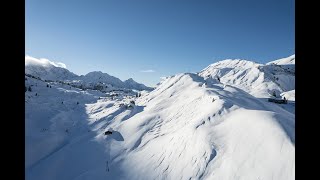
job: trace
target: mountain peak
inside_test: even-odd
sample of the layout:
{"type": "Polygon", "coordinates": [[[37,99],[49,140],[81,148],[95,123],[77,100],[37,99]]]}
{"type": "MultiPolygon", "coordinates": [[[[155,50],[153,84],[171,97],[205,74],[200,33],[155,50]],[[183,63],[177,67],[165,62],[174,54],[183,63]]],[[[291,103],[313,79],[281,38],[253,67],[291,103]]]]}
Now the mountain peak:
{"type": "Polygon", "coordinates": [[[276,60],[266,63],[268,65],[272,64],[281,65],[290,65],[295,64],[295,54],[292,55],[288,57],[283,58],[276,60]]]}
{"type": "Polygon", "coordinates": [[[91,75],[99,75],[106,74],[108,73],[104,73],[101,71],[92,71],[88,73],[84,76],[91,75]]]}
{"type": "Polygon", "coordinates": [[[131,78],[128,79],[124,81],[127,82],[137,82],[135,81],[131,78]]]}
{"type": "Polygon", "coordinates": [[[148,87],[143,84],[137,82],[131,78],[128,79],[123,82],[125,83],[127,87],[138,90],[152,90],[153,88],[148,87]]]}
{"type": "Polygon", "coordinates": [[[295,64],[295,54],[286,58],[279,59],[266,64],[262,64],[251,61],[238,59],[228,59],[216,62],[210,65],[198,73],[201,76],[205,78],[215,78],[219,77],[222,83],[227,84],[238,87],[248,92],[252,95],[259,97],[268,97],[271,91],[276,91],[279,93],[292,90],[296,87],[294,82],[295,76],[294,74],[295,72],[294,62],[295,64]],[[270,66],[270,64],[276,64],[282,66],[270,66]]]}
{"type": "Polygon", "coordinates": [[[42,58],[38,59],[27,55],[25,57],[25,73],[29,74],[48,80],[62,80],[71,79],[78,76],[73,73],[71,72],[67,69],[65,64],[60,62],[54,62],[47,59],[42,58]]]}

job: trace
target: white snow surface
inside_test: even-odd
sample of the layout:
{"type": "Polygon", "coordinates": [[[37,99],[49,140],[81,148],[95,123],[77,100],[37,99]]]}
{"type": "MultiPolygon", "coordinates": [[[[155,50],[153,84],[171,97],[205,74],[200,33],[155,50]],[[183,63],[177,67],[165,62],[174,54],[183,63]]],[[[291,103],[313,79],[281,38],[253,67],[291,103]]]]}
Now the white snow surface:
{"type": "Polygon", "coordinates": [[[26,152],[26,179],[30,180],[57,179],[61,180],[108,179],[128,179],[132,180],[169,179],[252,180],[263,179],[291,180],[295,179],[295,125],[294,102],[294,91],[290,90],[293,77],[287,77],[286,72],[279,72],[279,78],[286,82],[279,85],[271,81],[266,80],[268,68],[264,72],[257,68],[265,65],[241,60],[226,60],[211,65],[198,74],[184,73],[165,78],[151,93],[144,93],[138,98],[124,94],[111,99],[105,94],[98,91],[89,90],[85,91],[55,82],[47,82],[27,77],[26,87],[31,86],[32,92],[26,91],[26,152]],[[275,87],[280,92],[288,88],[288,93],[281,94],[291,100],[288,104],[280,105],[270,102],[265,98],[253,95],[262,93],[275,87]],[[136,105],[132,108],[125,108],[121,103],[128,104],[132,99],[136,105]],[[112,135],[103,135],[106,130],[114,131],[112,135]],[[215,75],[219,75],[221,83],[214,79],[215,75]]]}
{"type": "Polygon", "coordinates": [[[281,95],[281,97],[284,97],[288,100],[295,101],[295,90],[290,90],[292,91],[283,92],[281,95]]]}
{"type": "Polygon", "coordinates": [[[290,91],[295,89],[295,55],[285,58],[279,60],[273,61],[275,63],[267,63],[266,65],[250,61],[238,59],[229,59],[221,61],[215,63],[210,65],[198,73],[198,74],[206,79],[209,78],[216,79],[219,77],[221,82],[226,85],[230,85],[235,86],[247,92],[256,97],[262,98],[266,98],[271,96],[272,92],[275,91],[279,97],[282,92],[290,91]]]}
{"type": "Polygon", "coordinates": [[[288,57],[284,58],[283,58],[273,61],[272,61],[268,63],[267,64],[267,65],[271,64],[284,65],[295,64],[295,54],[288,57]]]}

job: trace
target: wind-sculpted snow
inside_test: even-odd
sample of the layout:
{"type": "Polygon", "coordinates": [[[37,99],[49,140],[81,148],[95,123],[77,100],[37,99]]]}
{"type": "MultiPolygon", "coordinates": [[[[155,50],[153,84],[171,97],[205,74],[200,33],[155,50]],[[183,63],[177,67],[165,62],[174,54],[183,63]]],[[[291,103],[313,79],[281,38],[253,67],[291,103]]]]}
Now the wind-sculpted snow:
{"type": "MultiPolygon", "coordinates": [[[[51,82],[52,88],[47,88],[44,82],[31,78],[26,81],[27,86],[32,84],[32,92],[26,91],[26,179],[62,179],[128,179],[132,180],[155,179],[206,179],[221,180],[238,179],[242,180],[271,179],[284,180],[295,179],[295,114],[287,108],[291,103],[282,106],[267,101],[267,99],[254,97],[243,89],[229,84],[221,83],[213,78],[190,73],[185,73],[168,77],[161,82],[156,89],[139,97],[123,95],[111,98],[98,91],[85,91],[65,85],[51,82]],[[132,107],[126,106],[132,99],[136,104],[132,107]],[[112,135],[103,135],[108,130],[112,131],[112,135]]],[[[253,69],[243,72],[250,74],[260,72],[253,69]]],[[[226,78],[231,71],[222,72],[226,78]]],[[[251,83],[260,80],[252,78],[251,83]]],[[[245,69],[247,65],[239,61],[245,69]]],[[[227,80],[222,77],[222,82],[227,80]]]]}
{"type": "Polygon", "coordinates": [[[265,65],[257,63],[250,61],[237,59],[233,60],[229,59],[218,62],[210,65],[198,73],[201,76],[205,78],[211,78],[216,79],[219,77],[221,82],[235,86],[240,88],[253,95],[257,97],[264,98],[268,97],[275,91],[278,96],[282,93],[286,91],[295,90],[295,55],[268,63],[265,65]]]}

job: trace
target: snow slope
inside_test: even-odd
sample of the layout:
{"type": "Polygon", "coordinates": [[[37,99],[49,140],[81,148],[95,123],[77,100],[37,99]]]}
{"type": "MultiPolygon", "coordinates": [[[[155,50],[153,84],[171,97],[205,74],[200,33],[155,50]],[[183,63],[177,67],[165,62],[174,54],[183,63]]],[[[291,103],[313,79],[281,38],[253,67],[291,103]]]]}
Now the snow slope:
{"type": "MultiPolygon", "coordinates": [[[[46,83],[37,79],[27,78],[26,85],[33,88],[32,92],[26,91],[26,179],[77,179],[172,179],[205,179],[222,180],[237,179],[241,180],[272,179],[282,180],[295,179],[295,116],[293,112],[277,104],[269,102],[264,98],[257,98],[239,88],[232,85],[225,86],[212,78],[204,78],[198,74],[186,73],[168,77],[161,82],[156,89],[137,98],[126,95],[110,98],[98,91],[85,91],[65,85],[51,82],[52,88],[46,87],[46,83]],[[135,100],[136,105],[132,108],[126,108],[120,103],[127,103],[131,100],[135,100]],[[113,134],[107,136],[103,135],[106,130],[113,130],[113,134]]],[[[228,81],[228,74],[231,70],[219,70],[218,73],[223,81],[228,81]]],[[[243,63],[242,67],[252,67],[253,63],[237,61],[243,63]]],[[[254,69],[249,69],[246,74],[260,74],[254,69]]],[[[248,77],[246,81],[256,82],[248,77]]],[[[283,106],[292,106],[290,103],[283,106]]],[[[222,62],[226,64],[233,62],[222,62]]]]}
{"type": "Polygon", "coordinates": [[[295,55],[278,60],[268,63],[265,65],[246,60],[234,59],[236,60],[229,59],[221,61],[215,63],[210,65],[198,73],[201,76],[205,78],[211,78],[215,79],[219,77],[222,83],[232,85],[242,89],[254,96],[259,97],[270,97],[270,93],[271,95],[274,90],[278,96],[283,92],[293,90],[295,89],[295,55]]]}
{"type": "Polygon", "coordinates": [[[294,65],[295,63],[295,55],[291,55],[291,56],[284,58],[269,62],[268,64],[267,62],[267,65],[271,64],[284,65],[290,65],[290,64],[294,65]]]}
{"type": "Polygon", "coordinates": [[[292,91],[283,92],[281,95],[281,96],[286,98],[286,99],[291,101],[295,101],[295,90],[290,90],[292,91]]]}

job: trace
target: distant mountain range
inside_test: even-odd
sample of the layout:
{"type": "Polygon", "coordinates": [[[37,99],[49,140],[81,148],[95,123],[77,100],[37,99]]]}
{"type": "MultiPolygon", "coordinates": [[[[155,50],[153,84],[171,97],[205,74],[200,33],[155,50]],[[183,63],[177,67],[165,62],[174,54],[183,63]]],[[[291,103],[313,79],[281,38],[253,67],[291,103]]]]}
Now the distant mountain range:
{"type": "Polygon", "coordinates": [[[97,84],[106,85],[102,87],[113,88],[122,88],[140,90],[146,90],[151,91],[153,88],[145,86],[145,85],[137,82],[130,78],[128,80],[122,81],[118,78],[102,72],[100,71],[96,71],[90,72],[85,75],[77,75],[73,73],[66,69],[64,63],[55,63],[46,59],[37,59],[33,57],[29,56],[25,56],[25,73],[41,78],[43,80],[56,80],[65,81],[71,83],[79,83],[85,86],[93,86],[97,84]]]}

